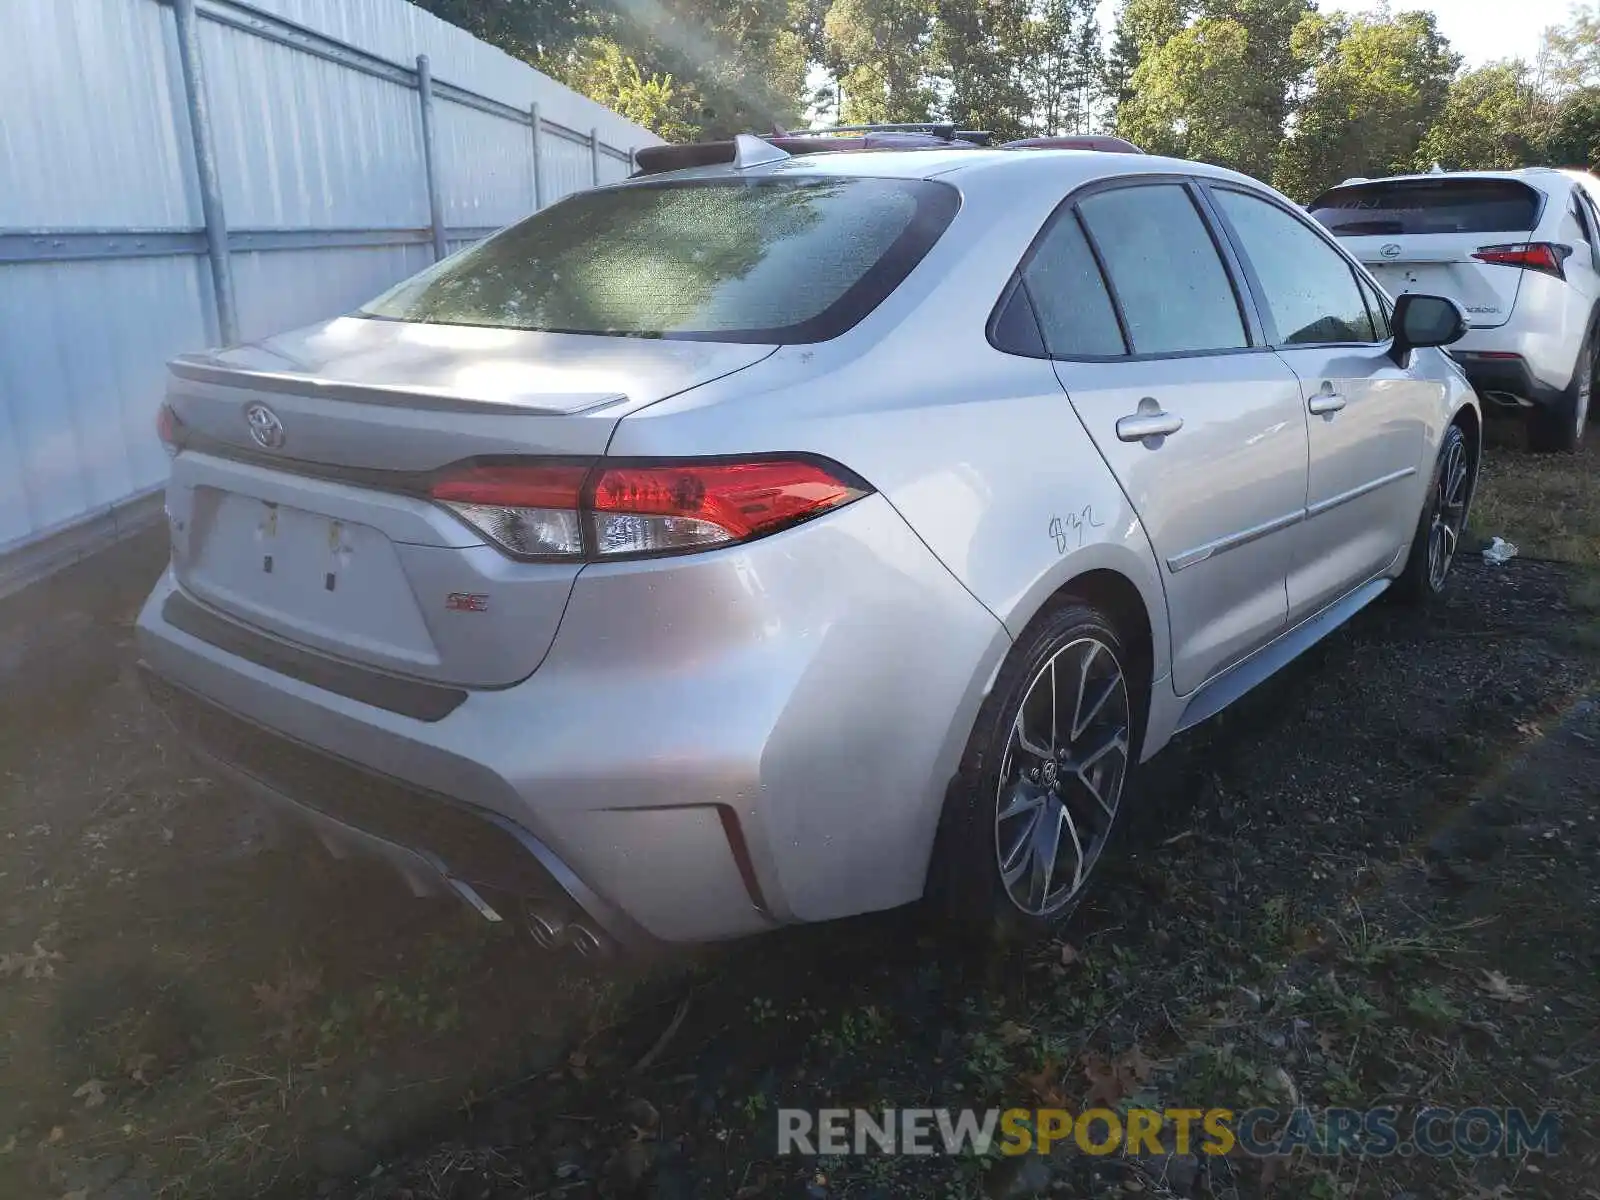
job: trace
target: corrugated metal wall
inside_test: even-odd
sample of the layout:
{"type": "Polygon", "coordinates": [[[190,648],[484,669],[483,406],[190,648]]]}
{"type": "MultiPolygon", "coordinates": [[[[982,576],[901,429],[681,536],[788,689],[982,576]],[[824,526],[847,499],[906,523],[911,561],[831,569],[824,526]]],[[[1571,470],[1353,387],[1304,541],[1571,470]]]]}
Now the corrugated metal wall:
{"type": "MultiPolygon", "coordinates": [[[[220,341],[174,7],[163,0],[4,0],[0,41],[0,558],[157,489],[167,464],[152,429],[169,356],[220,341]]],[[[627,177],[631,152],[659,138],[402,0],[197,0],[199,44],[230,250],[239,338],[254,338],[345,311],[434,260],[415,60],[427,54],[434,82],[435,163],[448,245],[453,250],[578,189],[627,177]]]]}

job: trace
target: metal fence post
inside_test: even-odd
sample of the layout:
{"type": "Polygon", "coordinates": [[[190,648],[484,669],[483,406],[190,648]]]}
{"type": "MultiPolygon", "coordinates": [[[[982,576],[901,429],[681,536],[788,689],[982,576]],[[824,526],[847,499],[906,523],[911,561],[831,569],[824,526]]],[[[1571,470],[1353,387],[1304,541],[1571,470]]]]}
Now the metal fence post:
{"type": "Polygon", "coordinates": [[[590,141],[591,145],[591,170],[592,186],[598,187],[600,183],[600,163],[601,151],[598,127],[591,129],[590,141]]]}
{"type": "Polygon", "coordinates": [[[533,180],[535,211],[541,210],[544,206],[544,181],[541,158],[542,133],[539,103],[535,102],[530,107],[532,138],[533,180]]]}
{"type": "Polygon", "coordinates": [[[208,257],[220,339],[225,346],[239,341],[228,235],[215,148],[211,128],[194,0],[173,0],[180,65],[194,149],[208,257]]]}
{"type": "Polygon", "coordinates": [[[427,55],[418,55],[416,62],[423,145],[424,167],[429,205],[432,240],[436,261],[448,255],[443,206],[440,192],[437,166],[432,83],[429,61],[427,55]]]}

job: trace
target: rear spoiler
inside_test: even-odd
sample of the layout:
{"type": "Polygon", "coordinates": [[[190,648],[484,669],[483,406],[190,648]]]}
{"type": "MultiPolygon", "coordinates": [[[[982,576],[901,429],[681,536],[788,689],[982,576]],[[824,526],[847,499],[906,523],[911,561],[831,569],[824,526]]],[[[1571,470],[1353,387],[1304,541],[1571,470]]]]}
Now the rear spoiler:
{"type": "Polygon", "coordinates": [[[983,131],[958,130],[951,124],[927,123],[861,126],[840,126],[794,133],[776,127],[772,133],[760,136],[741,134],[734,140],[645,147],[635,152],[636,177],[669,171],[726,164],[750,165],[783,157],[861,149],[902,150],[933,148],[975,148],[988,145],[991,135],[983,131]],[[777,154],[763,158],[751,145],[768,144],[777,154]]]}
{"type": "MultiPolygon", "coordinates": [[[[750,166],[784,157],[849,150],[905,150],[935,148],[989,147],[992,135],[986,131],[960,130],[950,123],[909,123],[898,124],[838,126],[795,133],[777,127],[770,135],[739,134],[734,140],[648,147],[635,152],[636,176],[714,165],[750,166]],[[763,143],[777,153],[767,155],[760,149],[763,143]]],[[[1144,154],[1143,150],[1129,141],[1110,135],[1067,135],[1030,138],[1003,143],[1000,150],[1069,149],[1117,153],[1144,154]]]]}

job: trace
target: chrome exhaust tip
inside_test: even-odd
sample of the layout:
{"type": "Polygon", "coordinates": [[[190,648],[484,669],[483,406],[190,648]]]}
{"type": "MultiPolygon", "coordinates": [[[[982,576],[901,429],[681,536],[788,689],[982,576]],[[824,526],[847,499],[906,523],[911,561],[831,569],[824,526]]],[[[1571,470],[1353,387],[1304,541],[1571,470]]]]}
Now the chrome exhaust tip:
{"type": "Polygon", "coordinates": [[[608,956],[608,944],[604,938],[584,925],[575,922],[568,927],[568,941],[574,951],[581,957],[592,959],[598,959],[608,956]]]}
{"type": "Polygon", "coordinates": [[[525,910],[525,923],[529,933],[540,947],[547,950],[556,949],[566,941],[568,931],[566,918],[559,910],[541,905],[526,905],[525,910]]]}
{"type": "Polygon", "coordinates": [[[524,907],[524,922],[531,937],[543,949],[554,950],[564,947],[572,949],[578,956],[588,959],[601,959],[610,955],[612,944],[609,938],[581,921],[571,917],[570,910],[546,903],[526,903],[524,907]]]}

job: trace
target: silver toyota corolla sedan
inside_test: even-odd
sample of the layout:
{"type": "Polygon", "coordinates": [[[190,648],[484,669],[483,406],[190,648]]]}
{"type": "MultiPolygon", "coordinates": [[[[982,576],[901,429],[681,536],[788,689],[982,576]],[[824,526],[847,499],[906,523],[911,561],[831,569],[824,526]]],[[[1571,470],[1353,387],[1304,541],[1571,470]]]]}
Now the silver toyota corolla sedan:
{"type": "Polygon", "coordinates": [[[1452,301],[1411,294],[1393,304],[1358,264],[1286,198],[1247,177],[1195,163],[1128,154],[974,149],[829,153],[796,158],[744,137],[729,162],[645,176],[574,196],[422,272],[345,318],[173,364],[161,431],[173,455],[168,501],[172,563],[141,614],[138,641],[151,692],[219,775],[300,813],[330,846],[389,858],[419,891],[454,891],[490,920],[527,920],[541,940],[592,951],[614,943],[718,939],[937,898],[956,919],[988,930],[1047,931],[1080,897],[1121,811],[1140,802],[1133,766],[1282,667],[1388,589],[1424,602],[1443,588],[1476,482],[1481,420],[1474,393],[1443,347],[1465,329],[1452,301]]]}

